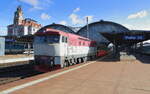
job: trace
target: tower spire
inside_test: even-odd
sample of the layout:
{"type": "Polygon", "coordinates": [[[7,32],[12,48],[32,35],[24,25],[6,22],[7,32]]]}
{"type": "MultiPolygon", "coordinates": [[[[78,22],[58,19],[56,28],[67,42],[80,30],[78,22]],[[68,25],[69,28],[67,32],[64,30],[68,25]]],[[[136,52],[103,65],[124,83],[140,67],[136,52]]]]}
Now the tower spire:
{"type": "Polygon", "coordinates": [[[19,5],[17,8],[16,12],[14,14],[14,24],[18,25],[22,23],[23,18],[23,14],[21,6],[19,5]]]}

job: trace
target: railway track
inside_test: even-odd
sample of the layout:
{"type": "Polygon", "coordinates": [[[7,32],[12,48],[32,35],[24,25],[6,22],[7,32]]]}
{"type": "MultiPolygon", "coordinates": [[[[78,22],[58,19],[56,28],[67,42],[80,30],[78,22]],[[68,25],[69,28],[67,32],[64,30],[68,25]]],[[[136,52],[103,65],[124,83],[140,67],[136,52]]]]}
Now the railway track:
{"type": "Polygon", "coordinates": [[[29,77],[34,76],[42,73],[40,72],[39,72],[35,70],[34,71],[33,64],[27,64],[25,65],[16,66],[4,68],[0,68],[0,85],[6,84],[12,82],[16,81],[29,77]]]}

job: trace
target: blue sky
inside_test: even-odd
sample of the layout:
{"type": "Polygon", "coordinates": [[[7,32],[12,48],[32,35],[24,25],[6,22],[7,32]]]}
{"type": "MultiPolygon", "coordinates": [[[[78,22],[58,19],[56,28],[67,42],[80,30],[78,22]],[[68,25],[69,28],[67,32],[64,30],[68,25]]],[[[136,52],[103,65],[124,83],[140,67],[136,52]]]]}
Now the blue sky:
{"type": "Polygon", "coordinates": [[[22,6],[25,19],[26,18],[31,18],[38,21],[38,23],[42,24],[43,26],[48,24],[55,23],[60,23],[66,25],[77,26],[81,26],[85,25],[86,22],[85,17],[89,17],[90,22],[98,21],[102,19],[105,20],[113,21],[121,24],[129,28],[129,29],[133,29],[150,30],[150,0],[2,0],[0,4],[0,30],[3,35],[7,30],[7,25],[12,24],[13,20],[14,11],[15,11],[17,6],[20,5],[22,6]]]}

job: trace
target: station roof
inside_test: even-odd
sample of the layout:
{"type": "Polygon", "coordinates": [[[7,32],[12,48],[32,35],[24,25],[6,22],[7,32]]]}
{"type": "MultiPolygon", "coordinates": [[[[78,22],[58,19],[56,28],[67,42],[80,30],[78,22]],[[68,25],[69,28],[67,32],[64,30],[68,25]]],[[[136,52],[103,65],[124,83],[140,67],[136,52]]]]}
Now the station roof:
{"type": "Polygon", "coordinates": [[[74,29],[71,28],[67,26],[60,24],[56,24],[54,23],[43,27],[39,30],[37,31],[39,32],[43,32],[44,29],[49,28],[60,30],[65,32],[74,33],[75,35],[75,33],[74,29]]]}
{"type": "Polygon", "coordinates": [[[90,39],[98,42],[99,43],[107,43],[110,42],[106,39],[108,38],[106,38],[100,34],[102,32],[107,33],[111,33],[115,31],[116,33],[129,32],[130,30],[122,25],[114,22],[109,21],[105,21],[101,20],[100,21],[94,22],[89,24],[88,27],[88,31],[87,29],[87,25],[86,25],[80,29],[80,30],[76,33],[82,36],[90,38],[90,39]]]}

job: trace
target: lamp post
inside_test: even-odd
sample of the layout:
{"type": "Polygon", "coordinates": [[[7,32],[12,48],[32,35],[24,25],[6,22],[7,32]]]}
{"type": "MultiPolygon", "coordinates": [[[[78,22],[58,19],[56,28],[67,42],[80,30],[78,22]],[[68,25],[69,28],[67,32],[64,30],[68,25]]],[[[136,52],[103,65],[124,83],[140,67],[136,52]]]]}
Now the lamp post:
{"type": "Polygon", "coordinates": [[[89,28],[88,21],[88,17],[86,17],[87,25],[87,38],[89,38],[89,28]]]}

